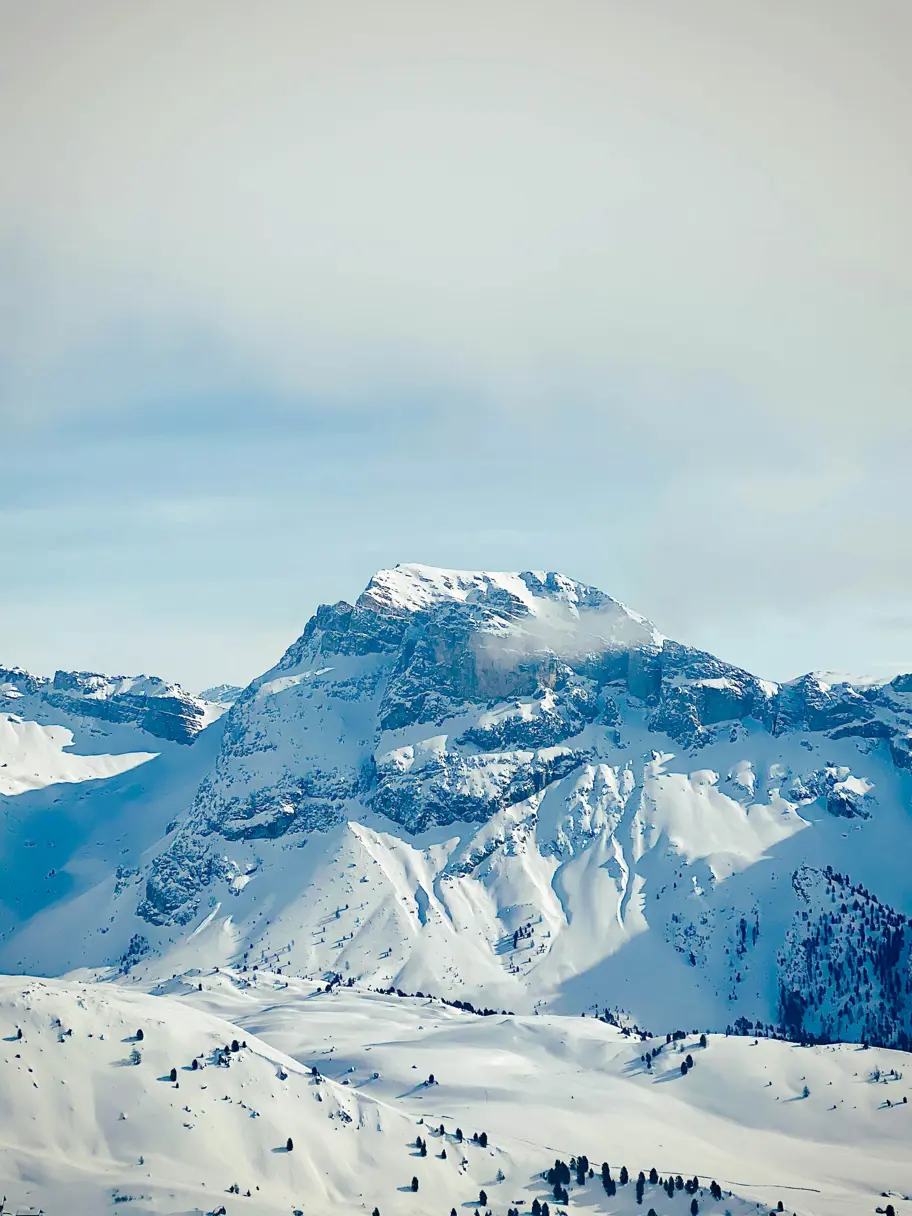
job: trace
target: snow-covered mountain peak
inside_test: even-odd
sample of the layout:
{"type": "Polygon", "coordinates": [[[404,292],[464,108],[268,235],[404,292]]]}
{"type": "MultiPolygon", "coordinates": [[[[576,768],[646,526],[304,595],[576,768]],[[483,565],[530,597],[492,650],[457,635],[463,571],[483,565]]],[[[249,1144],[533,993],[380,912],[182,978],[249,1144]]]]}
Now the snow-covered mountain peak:
{"type": "Polygon", "coordinates": [[[589,628],[593,635],[608,644],[641,645],[661,645],[663,637],[648,620],[598,589],[556,572],[538,571],[512,572],[460,571],[408,563],[376,572],[356,604],[362,609],[393,613],[426,611],[442,604],[470,604],[489,608],[506,623],[528,617],[536,618],[556,627],[556,638],[574,630],[574,622],[598,616],[598,630],[589,628]]]}
{"type": "MultiPolygon", "coordinates": [[[[572,1007],[616,994],[644,1021],[664,1008],[664,998],[625,960],[646,955],[663,975],[685,968],[670,990],[688,992],[689,1022],[782,1021],[780,978],[790,976],[792,949],[784,947],[796,909],[790,878],[799,863],[849,874],[904,917],[912,910],[905,873],[887,877],[912,833],[907,809],[912,767],[912,686],[902,677],[882,687],[856,688],[810,675],[780,686],[659,634],[650,623],[597,589],[553,573],[460,572],[411,565],[378,572],[358,600],[321,606],[278,664],[243,691],[227,713],[216,756],[192,791],[183,781],[156,846],[88,896],[105,942],[61,946],[60,969],[99,959],[129,968],[150,951],[186,950],[193,959],[223,960],[296,942],[290,964],[310,975],[343,972],[386,986],[471,997],[518,1010],[541,1000],[572,1007]]],[[[858,967],[834,978],[832,1034],[855,1027],[845,993],[858,967]]],[[[895,1043],[911,1027],[903,1008],[882,1022],[881,1040],[895,1043]]],[[[0,948],[18,966],[34,954],[25,930],[0,948]]],[[[908,981],[885,978],[885,991],[908,981]]]]}

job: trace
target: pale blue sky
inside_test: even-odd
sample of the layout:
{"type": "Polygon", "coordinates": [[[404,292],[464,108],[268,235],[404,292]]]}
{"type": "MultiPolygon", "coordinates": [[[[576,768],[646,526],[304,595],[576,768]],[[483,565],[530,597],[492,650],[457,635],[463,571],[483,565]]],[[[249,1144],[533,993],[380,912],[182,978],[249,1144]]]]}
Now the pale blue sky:
{"type": "Polygon", "coordinates": [[[355,597],[374,569],[403,560],[470,568],[554,568],[603,587],[678,636],[777,679],[818,667],[874,672],[912,667],[912,531],[907,483],[912,423],[912,129],[912,11],[902,3],[744,3],[408,4],[152,3],[76,5],[0,3],[0,418],[0,660],[50,672],[56,666],[154,672],[195,686],[246,680],[272,663],[321,601],[355,597]]]}

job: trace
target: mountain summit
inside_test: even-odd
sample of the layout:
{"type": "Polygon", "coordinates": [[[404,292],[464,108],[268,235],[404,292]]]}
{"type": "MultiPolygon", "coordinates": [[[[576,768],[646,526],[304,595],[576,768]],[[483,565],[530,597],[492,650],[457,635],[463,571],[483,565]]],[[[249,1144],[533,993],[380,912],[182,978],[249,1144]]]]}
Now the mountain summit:
{"type": "Polygon", "coordinates": [[[795,1037],[844,1037],[905,1045],[912,1030],[910,891],[903,860],[912,844],[909,801],[912,680],[903,676],[882,687],[830,683],[811,675],[781,686],[661,635],[649,621],[597,589],[555,573],[460,572],[406,564],[376,573],[357,600],[320,607],[277,664],[243,690],[215,730],[217,753],[188,802],[175,802],[164,837],[110,880],[46,911],[6,945],[6,957],[34,967],[61,915],[85,928],[78,938],[60,931],[51,970],[104,962],[141,972],[158,953],[167,953],[173,970],[215,961],[240,965],[279,954],[293,974],[328,975],[517,1009],[623,1005],[646,1025],[674,1015],[696,1026],[776,1024],[795,1037]]]}

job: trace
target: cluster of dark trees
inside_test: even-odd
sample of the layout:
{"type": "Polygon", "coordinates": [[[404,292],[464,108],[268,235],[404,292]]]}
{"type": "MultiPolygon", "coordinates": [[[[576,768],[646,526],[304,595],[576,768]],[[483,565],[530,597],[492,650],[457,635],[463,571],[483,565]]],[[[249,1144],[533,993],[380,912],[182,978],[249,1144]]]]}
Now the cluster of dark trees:
{"type": "Polygon", "coordinates": [[[801,919],[790,933],[790,952],[780,954],[780,965],[784,978],[780,986],[779,1014],[782,1036],[802,1043],[822,1043],[850,1039],[905,1051],[912,1050],[912,976],[908,967],[912,937],[908,918],[884,905],[863,886],[851,884],[849,878],[827,867],[825,894],[830,904],[816,913],[802,911],[801,919]]]}
{"type": "MultiPolygon", "coordinates": [[[[237,1053],[241,1050],[247,1048],[246,1040],[240,1042],[235,1038],[230,1044],[226,1044],[223,1048],[216,1050],[215,1055],[214,1062],[216,1066],[230,1067],[230,1058],[233,1053],[237,1053]]],[[[196,1062],[191,1063],[191,1067],[196,1067],[196,1062]]]]}
{"type": "MultiPolygon", "coordinates": [[[[686,1033],[682,1031],[675,1031],[666,1035],[665,1043],[649,1050],[640,1056],[640,1061],[645,1064],[647,1070],[651,1072],[653,1060],[659,1056],[665,1047],[675,1041],[681,1040],[687,1037],[686,1033]]],[[[686,1075],[688,1071],[694,1067],[694,1058],[689,1052],[685,1059],[680,1066],[682,1075],[686,1075]]],[[[699,1040],[700,1048],[707,1048],[707,1043],[706,1033],[702,1033],[699,1040]]]]}
{"type": "Polygon", "coordinates": [[[513,949],[517,949],[519,941],[533,937],[533,927],[531,923],[520,927],[518,930],[514,931],[513,938],[513,949]]]}
{"type": "Polygon", "coordinates": [[[634,1037],[644,1041],[654,1037],[653,1032],[639,1028],[637,1024],[630,1025],[621,1021],[620,1012],[616,1010],[613,1011],[605,1007],[602,1013],[596,1013],[597,1019],[618,1029],[627,1037],[634,1037]]]}
{"type": "Polygon", "coordinates": [[[425,993],[419,990],[414,993],[408,993],[400,988],[390,987],[375,990],[382,995],[395,995],[401,998],[413,997],[421,999],[432,999],[439,1000],[444,1005],[481,1016],[509,1015],[513,1012],[504,1009],[498,1010],[491,1008],[476,1008],[469,1000],[451,999],[437,997],[430,993],[425,993]]]}
{"type": "MultiPolygon", "coordinates": [[[[551,1187],[555,1202],[566,1205],[569,1201],[569,1187],[572,1178],[578,1187],[584,1186],[594,1175],[594,1170],[585,1154],[571,1158],[569,1163],[559,1159],[542,1175],[551,1187]]],[[[673,1198],[677,1191],[682,1191],[692,1198],[690,1208],[692,1216],[697,1216],[699,1209],[697,1194],[702,1192],[698,1177],[686,1180],[679,1175],[663,1178],[653,1166],[647,1175],[640,1170],[635,1183],[637,1203],[642,1205],[647,1186],[661,1186],[669,1198],[673,1198]]],[[[627,1186],[631,1180],[627,1166],[621,1166],[615,1180],[608,1162],[602,1162],[599,1179],[608,1198],[616,1195],[618,1186],[627,1186]]],[[[721,1200],[723,1193],[719,1184],[713,1179],[708,1188],[713,1200],[721,1200]]],[[[533,1216],[549,1216],[546,1205],[536,1201],[532,1207],[533,1216]]],[[[655,1216],[654,1209],[650,1209],[648,1216],[655,1216]]]]}

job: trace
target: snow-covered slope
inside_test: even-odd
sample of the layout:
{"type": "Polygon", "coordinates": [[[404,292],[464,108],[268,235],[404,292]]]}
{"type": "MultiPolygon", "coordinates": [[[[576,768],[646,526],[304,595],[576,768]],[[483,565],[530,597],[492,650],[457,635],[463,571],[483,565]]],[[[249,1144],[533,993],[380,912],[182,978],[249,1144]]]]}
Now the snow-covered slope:
{"type": "Polygon", "coordinates": [[[8,978],[0,982],[0,1188],[16,1210],[27,1203],[83,1216],[124,1208],[133,1213],[323,1213],[428,1216],[451,1212],[530,1213],[536,1201],[565,1212],[543,1174],[560,1160],[569,1166],[569,1209],[614,1216],[657,1211],[669,1216],[688,1216],[694,1199],[700,1216],[751,1216],[778,1208],[804,1216],[848,1216],[901,1202],[912,1190],[905,1056],[853,1047],[798,1048],[788,1043],[721,1036],[641,1039],[593,1018],[474,1016],[429,1000],[389,998],[337,986],[329,991],[262,971],[255,986],[239,974],[195,974],[168,980],[155,997],[119,986],[8,978]],[[668,1195],[651,1171],[689,1184],[668,1195]],[[612,1196],[601,1183],[603,1162],[616,1185],[612,1196]],[[576,1168],[584,1155],[594,1172],[578,1180],[576,1168]],[[636,1202],[636,1178],[643,1171],[643,1207],[636,1202]]]}
{"type": "MultiPolygon", "coordinates": [[[[189,800],[211,763],[221,728],[217,721],[227,707],[189,696],[178,687],[147,676],[131,679],[59,672],[49,681],[15,668],[0,671],[0,943],[45,908],[90,888],[109,875],[115,886],[141,862],[143,851],[160,839],[173,815],[189,800]]],[[[87,934],[87,946],[106,932],[111,913],[102,911],[79,923],[65,914],[44,938],[42,969],[54,969],[54,950],[87,934]]]]}
{"type": "Polygon", "coordinates": [[[289,1210],[358,1211],[365,1184],[384,1167],[386,1137],[401,1147],[403,1178],[409,1164],[404,1146],[414,1137],[411,1121],[368,1096],[330,1081],[316,1082],[309,1070],[248,1034],[233,1049],[239,1030],[208,1014],[148,996],[106,987],[5,979],[0,986],[0,1019],[8,1032],[0,1047],[0,1188],[13,1198],[37,1200],[50,1211],[97,1214],[125,1201],[133,1213],[203,1211],[230,1204],[235,1182],[244,1198],[244,1211],[263,1214],[289,1210]]]}
{"type": "Polygon", "coordinates": [[[70,751],[74,741],[73,732],[62,726],[44,726],[34,721],[27,721],[16,715],[7,713],[0,715],[0,795],[13,795],[59,783],[76,783],[114,776],[155,757],[155,752],[78,755],[70,751]]]}
{"type": "Polygon", "coordinates": [[[645,619],[603,593],[555,573],[469,573],[405,565],[376,575],[356,603],[321,607],[277,665],[242,692],[226,716],[219,754],[193,796],[172,807],[168,832],[146,859],[130,854],[123,876],[44,910],[0,947],[0,966],[46,971],[107,963],[143,975],[164,952],[175,969],[218,962],[247,965],[280,951],[284,971],[313,977],[334,971],[374,986],[438,993],[501,1009],[569,1011],[622,1005],[646,1026],[678,1019],[709,1029],[775,1023],[794,1035],[871,1036],[884,1043],[908,1043],[912,820],[910,816],[912,677],[872,686],[833,685],[813,675],[779,686],[664,637],[645,619]],[[876,896],[884,915],[871,916],[841,965],[814,975],[824,995],[803,1003],[793,1000],[812,921],[821,941],[833,875],[876,896]],[[875,1003],[869,1018],[857,1016],[862,1001],[875,1003]]]}

